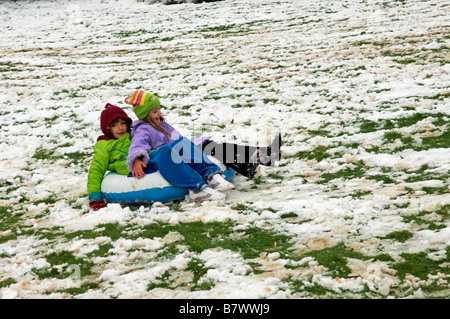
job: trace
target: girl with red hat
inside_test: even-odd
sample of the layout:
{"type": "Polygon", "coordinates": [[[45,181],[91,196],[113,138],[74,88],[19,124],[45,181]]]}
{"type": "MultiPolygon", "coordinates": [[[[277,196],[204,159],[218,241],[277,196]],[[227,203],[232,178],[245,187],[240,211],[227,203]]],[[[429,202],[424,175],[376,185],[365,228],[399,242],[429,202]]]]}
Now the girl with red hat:
{"type": "Polygon", "coordinates": [[[99,136],[94,147],[94,154],[88,175],[88,181],[87,186],[89,197],[89,208],[96,210],[107,206],[101,193],[101,183],[106,171],[115,171],[121,174],[128,175],[129,173],[126,164],[127,153],[131,142],[129,133],[131,129],[132,119],[126,114],[122,108],[108,103],[105,107],[101,114],[100,121],[100,125],[103,135],[99,136]]]}

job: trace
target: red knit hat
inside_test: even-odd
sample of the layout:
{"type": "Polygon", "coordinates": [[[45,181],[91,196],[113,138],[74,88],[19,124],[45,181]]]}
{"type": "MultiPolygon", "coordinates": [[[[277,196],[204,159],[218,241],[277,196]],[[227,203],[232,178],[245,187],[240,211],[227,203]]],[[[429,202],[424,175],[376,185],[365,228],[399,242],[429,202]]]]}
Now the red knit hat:
{"type": "Polygon", "coordinates": [[[123,109],[117,106],[107,103],[104,110],[102,111],[100,119],[100,126],[102,131],[105,135],[99,136],[97,140],[105,140],[114,139],[114,137],[110,131],[109,127],[116,119],[120,118],[124,119],[128,124],[128,128],[127,130],[129,133],[132,122],[132,119],[127,115],[123,109]]]}

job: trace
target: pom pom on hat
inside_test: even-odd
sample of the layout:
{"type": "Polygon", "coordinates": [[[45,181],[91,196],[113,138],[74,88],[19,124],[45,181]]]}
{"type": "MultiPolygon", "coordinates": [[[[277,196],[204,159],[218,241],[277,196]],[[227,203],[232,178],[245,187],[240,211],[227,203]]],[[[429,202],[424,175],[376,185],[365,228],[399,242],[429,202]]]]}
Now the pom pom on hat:
{"type": "Polygon", "coordinates": [[[145,118],[150,110],[159,106],[160,106],[160,102],[158,98],[153,94],[142,91],[134,91],[131,96],[125,98],[125,103],[129,104],[133,106],[133,110],[140,121],[145,118]]]}

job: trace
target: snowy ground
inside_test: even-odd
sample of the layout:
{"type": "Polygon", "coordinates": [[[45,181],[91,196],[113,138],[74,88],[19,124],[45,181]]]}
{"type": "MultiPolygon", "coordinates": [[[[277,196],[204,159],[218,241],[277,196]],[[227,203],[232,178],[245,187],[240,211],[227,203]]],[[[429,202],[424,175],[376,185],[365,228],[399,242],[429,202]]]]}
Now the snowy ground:
{"type": "Polygon", "coordinates": [[[450,190],[450,102],[449,2],[442,0],[371,1],[285,0],[278,1],[230,0],[200,4],[165,5],[125,0],[29,1],[1,1],[0,85],[0,297],[9,298],[449,298],[450,190]],[[166,107],[167,120],[187,136],[211,135],[216,141],[234,141],[247,144],[267,144],[278,131],[284,133],[283,157],[278,166],[263,169],[260,177],[252,181],[236,176],[236,188],[228,193],[226,201],[196,204],[185,201],[138,207],[121,207],[115,203],[97,212],[89,212],[86,188],[87,174],[96,137],[100,135],[99,116],[106,101],[126,108],[130,116],[135,117],[122,99],[137,88],[156,93],[166,107]]]}

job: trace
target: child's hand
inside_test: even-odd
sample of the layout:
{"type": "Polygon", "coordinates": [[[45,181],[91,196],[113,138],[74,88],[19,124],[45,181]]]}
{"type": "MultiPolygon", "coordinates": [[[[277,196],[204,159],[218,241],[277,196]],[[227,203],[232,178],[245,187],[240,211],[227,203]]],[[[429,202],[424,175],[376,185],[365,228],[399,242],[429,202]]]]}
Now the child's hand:
{"type": "Polygon", "coordinates": [[[133,164],[132,172],[132,176],[137,178],[140,179],[140,178],[145,176],[145,174],[143,170],[146,166],[142,160],[138,159],[136,159],[133,164]]]}

